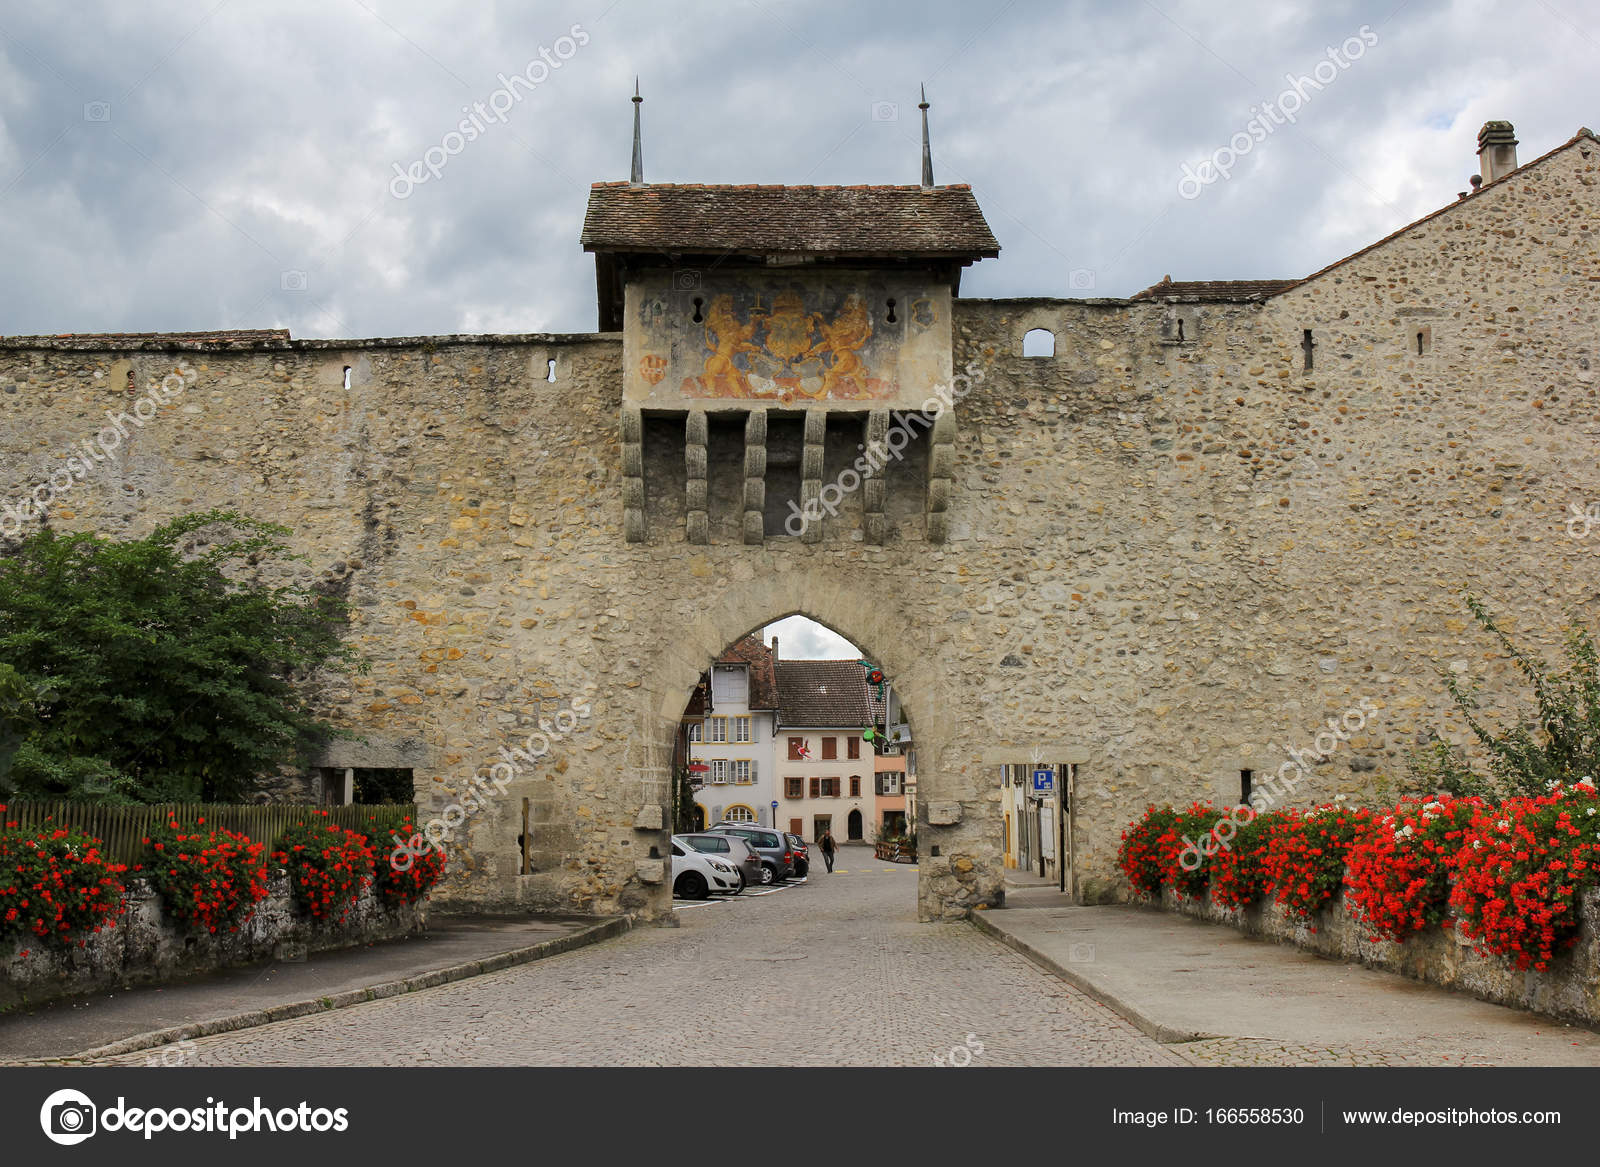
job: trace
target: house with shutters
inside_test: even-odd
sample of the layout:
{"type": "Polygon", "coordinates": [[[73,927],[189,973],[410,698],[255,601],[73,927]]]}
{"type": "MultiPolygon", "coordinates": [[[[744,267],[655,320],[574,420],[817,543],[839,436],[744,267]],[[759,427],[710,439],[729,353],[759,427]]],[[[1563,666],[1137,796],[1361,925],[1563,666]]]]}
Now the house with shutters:
{"type": "Polygon", "coordinates": [[[863,731],[874,725],[874,713],[864,670],[858,660],[776,660],[778,719],[776,761],[780,826],[814,843],[829,829],[837,842],[864,841],[877,821],[874,789],[876,756],[872,742],[863,739],[863,731]]]}
{"type": "Polygon", "coordinates": [[[733,643],[701,678],[685,710],[683,736],[686,760],[699,787],[695,794],[699,829],[726,819],[773,825],[772,803],[777,800],[774,761],[775,728],[778,702],[773,653],[755,633],[733,643]]]}

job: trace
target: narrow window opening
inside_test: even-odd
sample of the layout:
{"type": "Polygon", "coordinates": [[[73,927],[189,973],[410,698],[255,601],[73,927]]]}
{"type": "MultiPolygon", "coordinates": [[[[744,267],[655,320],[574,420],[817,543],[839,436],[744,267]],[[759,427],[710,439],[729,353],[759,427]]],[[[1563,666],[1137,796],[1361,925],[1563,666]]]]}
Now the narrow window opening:
{"type": "Polygon", "coordinates": [[[343,388],[348,391],[351,387],[351,376],[352,370],[350,366],[343,366],[343,388]]]}
{"type": "Polygon", "coordinates": [[[694,307],[694,311],[692,317],[693,322],[698,323],[702,323],[705,318],[702,309],[704,302],[702,298],[697,296],[693,298],[692,302],[694,307]]]}
{"type": "Polygon", "coordinates": [[[546,379],[547,383],[554,383],[556,380],[556,362],[555,358],[548,358],[547,363],[547,374],[546,379]]]}
{"type": "Polygon", "coordinates": [[[1180,316],[1177,320],[1177,340],[1182,343],[1185,339],[1184,319],[1180,316]]]}
{"type": "Polygon", "coordinates": [[[1431,326],[1425,326],[1416,330],[1415,337],[1416,355],[1425,355],[1431,350],[1431,326]]]}
{"type": "Polygon", "coordinates": [[[1025,333],[1023,340],[1023,354],[1024,358],[1054,357],[1055,341],[1053,333],[1046,329],[1032,329],[1025,333]]]}
{"type": "Polygon", "coordinates": [[[1311,329],[1304,329],[1301,344],[1303,355],[1303,370],[1309,373],[1313,368],[1313,352],[1315,345],[1313,338],[1313,333],[1311,329]]]}
{"type": "Polygon", "coordinates": [[[894,298],[888,298],[886,302],[888,308],[886,319],[887,323],[897,323],[897,318],[895,313],[896,301],[894,298]]]}
{"type": "Polygon", "coordinates": [[[1239,801],[1240,805],[1246,805],[1250,803],[1253,787],[1253,771],[1249,769],[1240,769],[1240,796],[1239,801]]]}

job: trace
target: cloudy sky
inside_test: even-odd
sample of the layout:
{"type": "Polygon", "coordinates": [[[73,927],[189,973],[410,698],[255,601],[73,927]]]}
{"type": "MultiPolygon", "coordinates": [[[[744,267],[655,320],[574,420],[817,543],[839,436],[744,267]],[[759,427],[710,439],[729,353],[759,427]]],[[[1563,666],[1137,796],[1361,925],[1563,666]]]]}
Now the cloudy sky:
{"type": "Polygon", "coordinates": [[[665,182],[914,183],[918,176],[917,82],[928,82],[937,181],[971,183],[1004,250],[968,273],[966,295],[1126,295],[1161,279],[1301,276],[1452,199],[1475,169],[1475,131],[1488,118],[1513,120],[1525,162],[1600,119],[1599,34],[1580,0],[1264,4],[1160,0],[1115,5],[926,0],[915,6],[761,0],[557,0],[549,3],[443,4],[435,0],[156,0],[56,5],[0,0],[0,245],[10,277],[0,292],[0,334],[286,326],[303,337],[593,329],[593,262],[576,244],[590,181],[627,178],[634,74],[643,79],[646,179],[665,182]],[[1225,179],[1178,190],[1181,178],[1237,136],[1248,148],[1225,179]],[[1307,76],[1344,44],[1353,54],[1285,102],[1286,75],[1307,76]],[[1263,102],[1294,116],[1251,139],[1250,122],[1263,102]],[[452,136],[477,102],[495,114],[469,142],[452,136]],[[535,77],[496,99],[500,73],[535,77]]]}
{"type": "Polygon", "coordinates": [[[781,659],[841,659],[862,657],[861,651],[854,645],[825,626],[803,616],[792,616],[768,626],[763,630],[763,638],[769,645],[774,635],[779,638],[781,659]]]}

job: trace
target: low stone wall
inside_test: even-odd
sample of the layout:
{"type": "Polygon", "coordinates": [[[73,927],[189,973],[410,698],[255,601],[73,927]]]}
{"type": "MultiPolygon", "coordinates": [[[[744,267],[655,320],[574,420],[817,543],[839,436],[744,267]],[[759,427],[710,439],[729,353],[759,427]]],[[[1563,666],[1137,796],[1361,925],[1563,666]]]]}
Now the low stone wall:
{"type": "Polygon", "coordinates": [[[114,926],[88,938],[84,945],[64,948],[29,937],[0,947],[0,1012],[24,1003],[31,1005],[58,998],[100,992],[136,984],[152,983],[270,959],[303,959],[306,953],[347,947],[414,934],[425,929],[427,901],[407,908],[389,908],[367,889],[342,925],[312,922],[294,903],[286,873],[271,875],[268,896],[256,908],[254,916],[235,933],[194,935],[184,932],[163,912],[160,898],[142,877],[128,880],[128,909],[114,926]]]}
{"type": "Polygon", "coordinates": [[[1508,958],[1480,955],[1453,929],[1431,928],[1401,944],[1369,940],[1370,931],[1357,920],[1354,908],[1343,898],[1308,922],[1289,915],[1280,905],[1263,901],[1245,910],[1224,909],[1209,900],[1197,902],[1178,897],[1171,889],[1164,889],[1161,908],[1215,923],[1232,925],[1250,936],[1291,944],[1324,956],[1391,971],[1413,979],[1465,992],[1483,1000],[1537,1012],[1557,1019],[1600,1028],[1600,889],[1589,889],[1580,899],[1582,924],[1576,945],[1558,957],[1547,971],[1518,970],[1508,958]]]}

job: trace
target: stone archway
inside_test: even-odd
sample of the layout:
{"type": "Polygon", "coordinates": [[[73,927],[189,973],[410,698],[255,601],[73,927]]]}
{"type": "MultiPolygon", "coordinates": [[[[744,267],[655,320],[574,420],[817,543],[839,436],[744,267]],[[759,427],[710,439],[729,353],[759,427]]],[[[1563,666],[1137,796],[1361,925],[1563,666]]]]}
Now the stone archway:
{"type": "MultiPolygon", "coordinates": [[[[866,652],[892,679],[915,726],[918,758],[917,830],[919,837],[918,915],[925,921],[963,918],[973,906],[999,906],[1004,900],[1002,825],[976,746],[984,734],[977,701],[955,678],[947,640],[930,635],[938,614],[912,607],[907,592],[896,599],[822,571],[800,571],[747,579],[710,589],[697,619],[682,626],[662,628],[652,639],[642,669],[637,721],[630,750],[637,774],[662,808],[663,821],[670,821],[669,771],[675,737],[686,695],[726,647],[751,632],[789,616],[800,615],[827,626],[866,652]]],[[[657,887],[657,914],[671,915],[670,888],[657,887]]]]}

